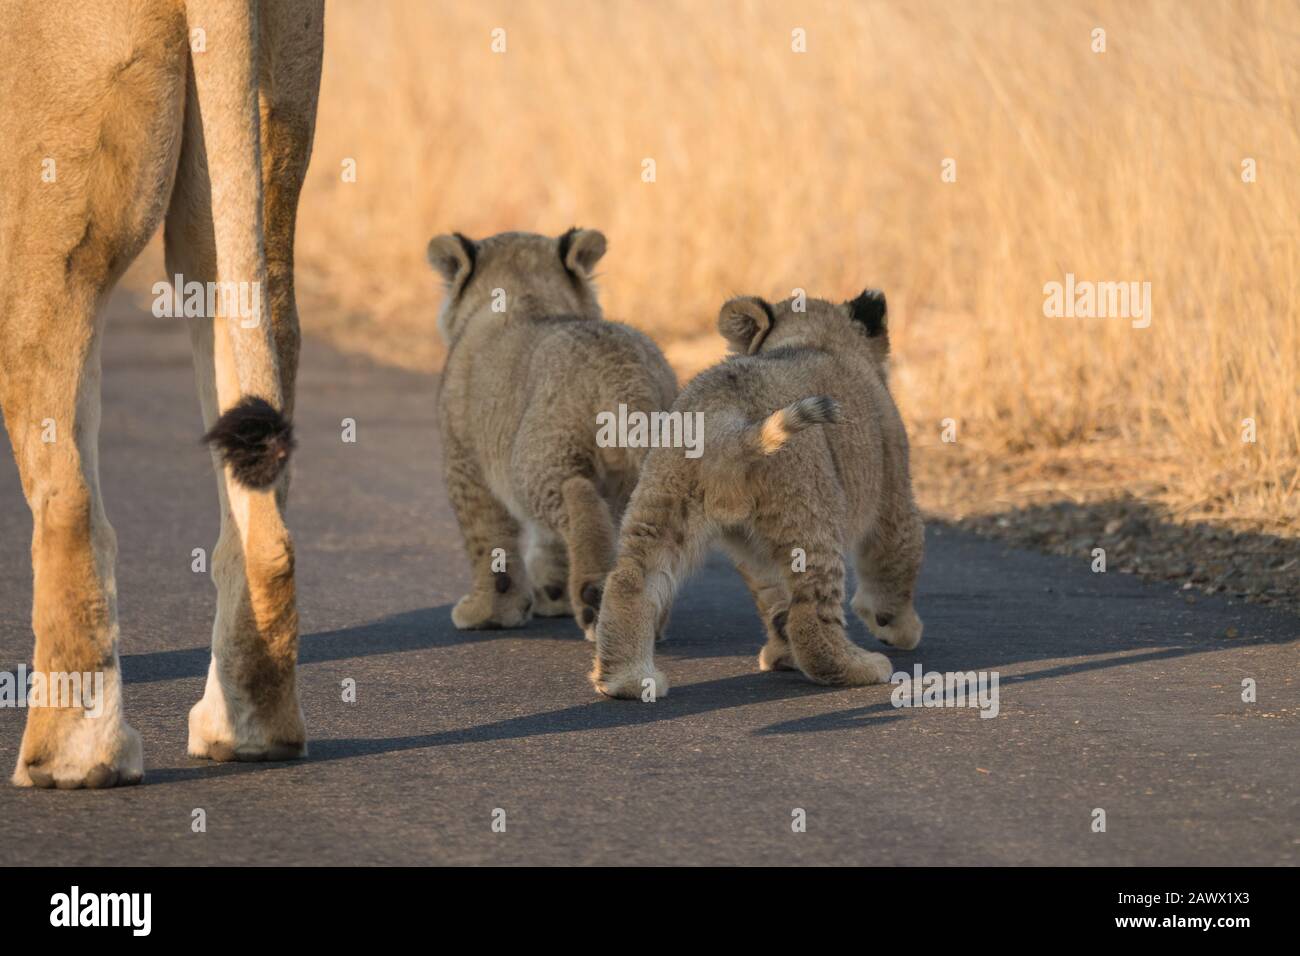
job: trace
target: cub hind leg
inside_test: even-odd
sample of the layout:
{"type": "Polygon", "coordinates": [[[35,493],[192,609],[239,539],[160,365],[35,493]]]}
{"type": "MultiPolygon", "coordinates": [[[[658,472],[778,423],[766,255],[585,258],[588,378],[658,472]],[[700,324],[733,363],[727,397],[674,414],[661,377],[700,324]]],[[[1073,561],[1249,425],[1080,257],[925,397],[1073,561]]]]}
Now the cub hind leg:
{"type": "Polygon", "coordinates": [[[813,681],[821,684],[855,686],[886,682],[893,670],[887,657],[860,648],[847,637],[844,624],[844,590],[845,568],[837,529],[845,526],[843,503],[804,494],[773,494],[774,506],[756,515],[755,528],[758,538],[775,543],[774,554],[789,555],[798,548],[802,561],[779,565],[790,595],[784,630],[795,666],[813,681]]]}
{"type": "Polygon", "coordinates": [[[764,671],[797,669],[786,631],[790,599],[790,593],[778,563],[739,539],[727,539],[725,546],[754,600],[759,616],[763,623],[767,640],[758,657],[759,669],[764,671]]]}
{"type": "Polygon", "coordinates": [[[598,692],[614,698],[651,700],[668,694],[666,677],[654,665],[655,640],[661,637],[678,585],[698,562],[717,531],[698,506],[693,506],[689,491],[645,475],[633,496],[621,526],[617,562],[606,580],[604,599],[597,627],[597,649],[590,677],[598,692]]]}
{"type": "Polygon", "coordinates": [[[534,613],[540,617],[560,617],[573,616],[573,609],[568,596],[568,549],[564,538],[537,521],[527,526],[525,554],[528,575],[533,584],[534,613]]]}
{"type": "Polygon", "coordinates": [[[857,571],[859,586],[851,605],[874,636],[884,643],[902,650],[911,650],[919,644],[922,634],[922,623],[913,606],[915,586],[922,560],[924,547],[924,527],[915,505],[895,513],[883,512],[875,526],[859,543],[857,553],[857,571]]]}
{"type": "Polygon", "coordinates": [[[561,486],[563,505],[563,532],[568,548],[568,592],[573,613],[587,640],[595,641],[596,624],[602,599],[606,577],[614,565],[616,546],[616,533],[610,508],[589,478],[578,476],[567,479],[561,486]]]}
{"type": "Polygon", "coordinates": [[[450,501],[461,529],[466,552],[471,564],[471,590],[457,602],[452,611],[453,625],[464,630],[522,627],[530,619],[533,603],[532,592],[520,543],[520,527],[503,504],[492,494],[480,470],[469,455],[452,441],[445,441],[446,481],[450,501]]]}
{"type": "MultiPolygon", "coordinates": [[[[538,529],[541,537],[563,542],[564,551],[561,555],[557,544],[551,544],[550,561],[542,561],[550,577],[540,583],[551,586],[545,595],[551,608],[562,598],[554,597],[556,585],[565,582],[568,607],[588,640],[595,640],[595,628],[606,576],[615,562],[616,532],[611,508],[594,482],[596,467],[592,450],[569,434],[550,443],[539,454],[535,445],[516,448],[514,469],[521,479],[520,489],[528,509],[542,527],[538,529]],[[559,568],[568,568],[565,578],[558,577],[559,568]]],[[[526,423],[523,431],[554,434],[554,427],[544,422],[531,429],[526,423]]]]}
{"type": "Polygon", "coordinates": [[[792,597],[785,627],[795,665],[810,679],[821,684],[855,686],[883,683],[888,680],[893,668],[885,655],[867,651],[853,643],[845,633],[843,607],[845,570],[842,558],[837,550],[809,549],[807,553],[807,569],[802,572],[790,571],[787,575],[792,597]]]}

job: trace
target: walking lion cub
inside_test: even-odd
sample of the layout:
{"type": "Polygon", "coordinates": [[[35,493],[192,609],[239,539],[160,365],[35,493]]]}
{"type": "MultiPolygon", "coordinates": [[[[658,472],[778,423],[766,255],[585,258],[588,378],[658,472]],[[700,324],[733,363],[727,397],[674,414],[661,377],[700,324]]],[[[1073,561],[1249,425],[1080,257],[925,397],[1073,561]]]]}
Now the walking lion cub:
{"type": "Polygon", "coordinates": [[[461,629],[522,627],[534,612],[544,616],[575,615],[588,639],[592,639],[605,576],[614,562],[617,523],[636,483],[646,448],[600,447],[596,416],[626,407],[647,414],[670,407],[677,391],[675,375],[653,341],[630,327],[603,319],[591,276],[607,245],[599,231],[572,229],[557,238],[509,232],[476,242],[460,234],[437,236],[428,245],[428,260],[446,282],[446,296],[437,324],[449,351],[440,383],[439,412],[446,484],[472,567],[472,587],[451,611],[454,625],[461,629]]]}
{"type": "Polygon", "coordinates": [[[885,297],[872,289],[843,305],[809,298],[800,310],[793,299],[773,305],[754,297],[735,298],[724,304],[717,323],[735,355],[697,376],[679,395],[673,411],[702,414],[704,443],[697,459],[665,447],[649,452],[623,522],[617,561],[606,581],[592,681],[603,695],[649,699],[667,692],[665,677],[654,667],[653,652],[678,585],[711,543],[720,539],[752,592],[768,638],[758,658],[761,670],[796,669],[822,684],[862,685],[888,681],[892,668],[886,656],[859,648],[845,635],[843,607],[846,550],[856,557],[858,588],[851,604],[877,639],[904,650],[917,646],[923,629],[912,603],[923,550],[923,526],[911,492],[906,432],[887,386],[888,340],[885,297]]]}

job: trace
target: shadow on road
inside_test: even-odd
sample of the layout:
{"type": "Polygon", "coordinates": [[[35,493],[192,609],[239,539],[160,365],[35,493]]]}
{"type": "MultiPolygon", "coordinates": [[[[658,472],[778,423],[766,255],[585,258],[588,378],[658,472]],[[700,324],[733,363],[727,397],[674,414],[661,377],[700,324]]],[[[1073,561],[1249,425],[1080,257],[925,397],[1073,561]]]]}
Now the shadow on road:
{"type": "MultiPolygon", "coordinates": [[[[1001,555],[997,578],[988,577],[989,545],[965,535],[934,531],[945,538],[924,575],[918,607],[926,621],[926,638],[914,652],[882,648],[850,613],[850,636],[862,646],[885,651],[897,671],[998,671],[1005,686],[1295,641],[1289,620],[1255,609],[1247,626],[1239,611],[1214,598],[1187,605],[1182,599],[1159,595],[1128,576],[1091,574],[1077,562],[1011,551],[1001,555]],[[1242,623],[1243,634],[1228,636],[1234,622],[1242,623]]],[[[307,761],[276,764],[207,764],[150,770],[151,784],[178,782],[211,775],[289,770],[307,764],[435,748],[604,731],[666,722],[756,704],[844,692],[811,684],[797,673],[764,674],[757,671],[690,683],[693,669],[723,658],[754,658],[763,639],[760,623],[741,581],[724,557],[714,554],[677,599],[668,639],[657,652],[675,682],[671,694],[650,705],[592,698],[563,708],[422,734],[369,738],[313,739],[307,761]]],[[[301,637],[300,660],[304,665],[365,658],[376,655],[432,651],[427,666],[437,667],[437,650],[496,641],[557,641],[586,647],[571,618],[536,619],[520,630],[457,631],[450,621],[450,604],[397,613],[375,621],[301,637]]],[[[751,736],[818,734],[911,719],[909,711],[895,709],[880,688],[872,690],[874,702],[756,727],[751,736]]],[[[123,669],[129,684],[204,676],[210,652],[203,647],[126,656],[123,669]]]]}
{"type": "MultiPolygon", "coordinates": [[[[754,673],[676,685],[670,695],[651,704],[595,698],[573,706],[445,731],[387,738],[340,738],[312,740],[307,760],[285,763],[195,764],[189,767],[150,769],[149,782],[156,785],[222,774],[290,770],[304,764],[452,746],[497,742],[574,733],[589,733],[674,720],[755,704],[840,693],[844,690],[813,685],[796,672],[754,673]]],[[[448,605],[399,614],[373,623],[303,638],[301,658],[305,664],[379,654],[413,651],[530,633],[563,639],[571,636],[572,621],[555,618],[520,630],[461,632],[450,626],[448,605]]],[[[1045,666],[1030,672],[1002,676],[1003,686],[1173,659],[1226,649],[1224,643],[1201,640],[1172,645],[1161,639],[1144,648],[1093,648],[1089,659],[1045,666]]],[[[754,729],[753,736],[818,733],[852,729],[909,719],[911,714],[885,701],[800,718],[754,729]]],[[[1036,654],[1016,655],[988,646],[975,656],[970,647],[946,648],[924,661],[925,670],[994,670],[1064,656],[1068,650],[1050,641],[1036,654]]],[[[665,644],[660,653],[665,662],[692,657],[746,655],[752,652],[753,627],[718,628],[722,640],[699,642],[705,646],[683,656],[665,644]]],[[[133,663],[147,657],[155,681],[164,667],[175,676],[200,676],[206,671],[206,648],[133,656],[133,663]]],[[[896,670],[909,671],[920,661],[918,653],[889,652],[896,670]]],[[[1232,647],[1288,642],[1279,638],[1232,642],[1232,647]]]]}
{"type": "Polygon", "coordinates": [[[841,688],[829,688],[811,684],[794,673],[754,673],[684,685],[651,705],[632,701],[611,701],[593,696],[589,702],[556,710],[440,732],[385,738],[343,738],[311,740],[306,760],[283,763],[197,763],[190,767],[151,769],[147,778],[151,784],[178,782],[219,772],[232,773],[284,770],[311,763],[468,744],[513,740],[579,732],[591,732],[650,724],[754,704],[840,692],[841,688]]]}
{"type": "MultiPolygon", "coordinates": [[[[846,614],[851,638],[864,647],[886,653],[899,669],[908,670],[924,656],[927,670],[989,670],[1032,661],[1082,656],[1096,658],[1006,679],[1012,681],[1061,676],[1077,672],[1212,651],[1294,641],[1283,632],[1228,641],[1204,626],[1199,633],[1175,634],[1134,617],[1123,630],[1108,634],[1100,621],[1095,629],[1064,625],[1053,631],[1047,620],[1011,620],[993,629],[986,623],[947,628],[981,602],[979,595],[932,593],[919,606],[927,622],[926,638],[915,652],[902,652],[879,644],[851,614],[846,614]],[[1146,651],[1117,659],[1101,655],[1146,651]]],[[[581,636],[571,618],[537,618],[519,629],[460,631],[450,623],[451,604],[403,612],[372,622],[301,637],[299,660],[303,665],[520,638],[582,642],[581,636]]],[[[745,595],[737,595],[731,586],[719,588],[715,584],[683,594],[674,613],[681,623],[669,627],[668,638],[656,651],[666,661],[756,655],[763,639],[758,618],[745,595]]],[[[125,683],[146,683],[206,676],[211,651],[207,646],[123,655],[125,683]]],[[[1144,594],[1114,594],[1107,599],[1113,603],[1133,599],[1135,608],[1150,598],[1144,594]]]]}
{"type": "Polygon", "coordinates": [[[1216,593],[1239,599],[1250,599],[1300,612],[1300,539],[1197,522],[1170,520],[1167,508],[1128,494],[1121,494],[1103,501],[1042,501],[951,522],[941,517],[927,516],[927,524],[953,527],[1034,550],[1091,561],[1094,548],[1105,549],[1110,572],[1136,573],[1145,579],[1190,584],[1193,593],[1216,593]]]}

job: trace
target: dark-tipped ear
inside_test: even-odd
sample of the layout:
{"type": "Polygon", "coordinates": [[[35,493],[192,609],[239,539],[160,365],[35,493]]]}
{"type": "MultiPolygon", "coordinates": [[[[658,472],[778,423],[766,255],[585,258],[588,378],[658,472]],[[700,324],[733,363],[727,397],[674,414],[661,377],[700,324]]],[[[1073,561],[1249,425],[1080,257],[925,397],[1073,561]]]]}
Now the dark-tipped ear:
{"type": "Polygon", "coordinates": [[[869,337],[874,337],[887,333],[887,308],[885,295],[881,290],[866,289],[856,298],[845,303],[853,320],[863,324],[869,337]]]}
{"type": "Polygon", "coordinates": [[[771,329],[774,319],[771,307],[763,298],[748,296],[729,299],[721,308],[718,319],[718,330],[736,352],[743,354],[755,354],[771,329]]]}
{"type": "Polygon", "coordinates": [[[557,239],[559,256],[566,269],[580,278],[590,278],[596,265],[606,252],[606,240],[602,233],[597,230],[575,228],[570,229],[557,239]]]}
{"type": "Polygon", "coordinates": [[[434,270],[442,276],[449,292],[453,295],[458,294],[473,273],[477,255],[477,247],[475,243],[460,233],[438,235],[430,240],[427,249],[427,258],[434,270]]]}

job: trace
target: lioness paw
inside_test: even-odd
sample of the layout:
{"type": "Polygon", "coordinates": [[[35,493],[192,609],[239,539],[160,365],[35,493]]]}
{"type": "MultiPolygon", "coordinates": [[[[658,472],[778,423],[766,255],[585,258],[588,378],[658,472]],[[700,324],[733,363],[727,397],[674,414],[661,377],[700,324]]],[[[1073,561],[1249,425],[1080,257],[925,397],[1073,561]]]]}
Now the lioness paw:
{"type": "Polygon", "coordinates": [[[252,710],[246,694],[228,693],[223,687],[215,658],[210,665],[204,696],[191,709],[188,722],[188,754],[193,757],[210,759],[217,762],[242,761],[284,761],[304,757],[307,752],[305,725],[295,689],[290,683],[274,707],[252,710]]]}
{"type": "Polygon", "coordinates": [[[98,789],[138,784],[143,778],[142,744],[138,733],[123,721],[106,718],[86,718],[77,713],[51,723],[47,732],[60,738],[43,741],[37,749],[39,759],[20,758],[12,779],[14,786],[48,789],[98,789]]]}

